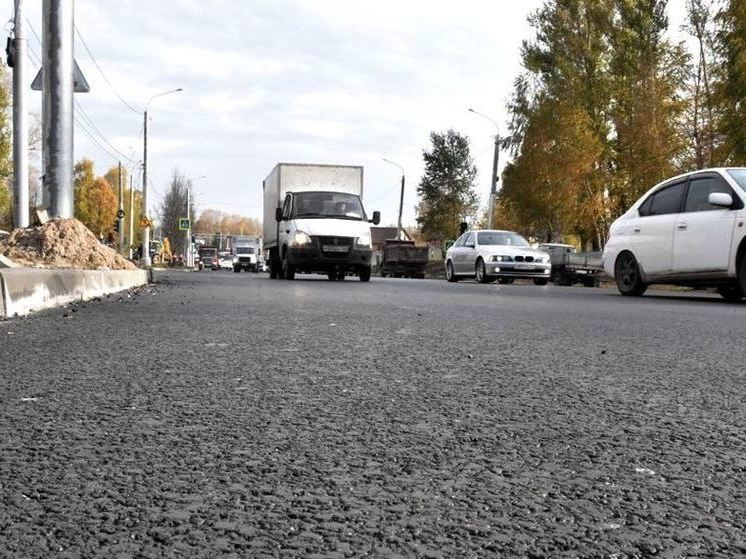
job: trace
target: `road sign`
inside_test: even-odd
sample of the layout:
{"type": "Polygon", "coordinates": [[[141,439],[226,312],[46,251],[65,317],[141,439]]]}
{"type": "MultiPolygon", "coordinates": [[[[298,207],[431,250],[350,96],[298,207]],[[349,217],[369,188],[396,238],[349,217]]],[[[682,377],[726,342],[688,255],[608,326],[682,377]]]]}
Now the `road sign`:
{"type": "Polygon", "coordinates": [[[179,230],[185,231],[190,229],[190,219],[188,218],[179,218],[179,230]]]}
{"type": "MultiPolygon", "coordinates": [[[[86,93],[90,91],[90,87],[86,79],[77,63],[77,61],[73,60],[74,64],[73,73],[73,78],[74,92],[79,93],[86,93]]],[[[43,75],[43,66],[38,72],[31,85],[31,90],[42,91],[43,75]]]]}
{"type": "Polygon", "coordinates": [[[125,212],[123,209],[119,209],[117,212],[117,218],[120,219],[124,218],[125,216],[125,212]]]}
{"type": "Polygon", "coordinates": [[[139,225],[143,228],[147,228],[151,226],[151,224],[150,220],[146,217],[141,217],[139,221],[139,225]]]}

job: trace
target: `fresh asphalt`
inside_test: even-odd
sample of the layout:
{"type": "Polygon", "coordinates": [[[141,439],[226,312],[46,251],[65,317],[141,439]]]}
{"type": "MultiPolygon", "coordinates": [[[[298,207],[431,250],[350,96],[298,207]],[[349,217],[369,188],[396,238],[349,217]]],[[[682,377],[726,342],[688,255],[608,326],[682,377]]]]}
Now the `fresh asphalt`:
{"type": "Polygon", "coordinates": [[[612,290],[387,279],[333,281],[304,275],[294,282],[269,280],[265,274],[160,272],[156,286],[0,324],[0,557],[215,557],[328,557],[369,556],[472,557],[731,557],[746,554],[746,409],[744,405],[746,304],[732,305],[706,294],[659,292],[637,299],[622,298],[612,290]]]}

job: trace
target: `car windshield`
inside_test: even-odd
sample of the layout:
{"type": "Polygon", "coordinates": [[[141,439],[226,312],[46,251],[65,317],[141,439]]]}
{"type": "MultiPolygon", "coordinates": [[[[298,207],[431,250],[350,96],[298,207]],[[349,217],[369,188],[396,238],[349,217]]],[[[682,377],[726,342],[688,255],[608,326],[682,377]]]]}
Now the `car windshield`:
{"type": "Polygon", "coordinates": [[[365,215],[359,198],[353,194],[330,192],[303,192],[295,195],[293,213],[292,218],[333,218],[357,220],[365,220],[365,215]]]}
{"type": "Polygon", "coordinates": [[[236,250],[236,254],[254,254],[255,250],[253,247],[237,247],[236,250]]]}
{"type": "Polygon", "coordinates": [[[479,232],[477,236],[479,245],[488,245],[509,246],[526,247],[530,244],[521,236],[512,232],[479,232]]]}
{"type": "Polygon", "coordinates": [[[746,169],[729,169],[727,172],[733,177],[742,189],[746,190],[746,169]]]}

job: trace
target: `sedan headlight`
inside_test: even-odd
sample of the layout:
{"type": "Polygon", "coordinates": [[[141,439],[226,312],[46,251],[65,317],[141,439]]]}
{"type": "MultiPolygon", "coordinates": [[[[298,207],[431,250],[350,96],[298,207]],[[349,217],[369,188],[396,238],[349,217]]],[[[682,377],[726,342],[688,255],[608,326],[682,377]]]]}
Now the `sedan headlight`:
{"type": "Polygon", "coordinates": [[[502,255],[493,255],[491,261],[494,262],[510,262],[514,261],[512,256],[502,255]]]}
{"type": "Polygon", "coordinates": [[[291,245],[296,246],[304,246],[312,244],[312,240],[310,236],[306,233],[302,231],[295,231],[291,245]]]}
{"type": "Polygon", "coordinates": [[[367,249],[371,248],[372,244],[372,239],[370,233],[366,233],[356,238],[355,243],[355,248],[362,248],[367,249]]]}

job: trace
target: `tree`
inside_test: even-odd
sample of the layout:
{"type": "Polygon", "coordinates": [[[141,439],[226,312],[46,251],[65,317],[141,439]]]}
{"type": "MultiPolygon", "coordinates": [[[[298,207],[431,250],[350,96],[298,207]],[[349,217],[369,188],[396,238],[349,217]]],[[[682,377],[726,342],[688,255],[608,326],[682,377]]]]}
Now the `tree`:
{"type": "Polygon", "coordinates": [[[10,112],[11,102],[9,75],[5,63],[0,60],[0,228],[9,229],[12,223],[11,206],[11,184],[13,172],[11,155],[12,143],[12,132],[10,112]]]}
{"type": "Polygon", "coordinates": [[[90,201],[87,194],[94,186],[95,180],[94,165],[92,160],[84,158],[76,163],[74,167],[73,181],[74,193],[74,217],[93,230],[89,225],[91,221],[91,213],[89,207],[90,201]]]}
{"type": "Polygon", "coordinates": [[[458,234],[460,222],[474,219],[478,210],[479,200],[475,190],[475,180],[477,173],[470,151],[469,139],[452,129],[444,133],[432,132],[430,136],[432,147],[431,151],[422,151],[425,164],[425,171],[417,190],[420,199],[417,220],[423,235],[429,240],[439,240],[454,239],[458,234]]]}
{"type": "Polygon", "coordinates": [[[84,194],[88,211],[88,221],[84,223],[91,231],[100,236],[107,236],[113,232],[113,224],[116,217],[117,207],[117,198],[111,186],[105,178],[101,177],[95,178],[91,187],[86,190],[84,194]]]}
{"type": "Polygon", "coordinates": [[[684,138],[678,133],[685,106],[678,88],[685,82],[688,57],[682,46],[671,44],[664,36],[667,29],[666,0],[616,0],[618,20],[611,35],[612,57],[610,71],[613,87],[613,100],[610,112],[615,136],[613,141],[614,157],[615,188],[611,189],[614,216],[621,214],[652,185],[675,174],[680,170],[677,164],[682,158],[686,148],[684,138]]]}
{"type": "Polygon", "coordinates": [[[719,163],[731,165],[746,165],[746,88],[746,0],[729,0],[715,18],[719,29],[716,35],[717,50],[722,60],[714,88],[715,101],[721,111],[718,116],[717,129],[722,136],[722,144],[718,147],[717,156],[719,163]]]}
{"type": "Polygon", "coordinates": [[[188,245],[187,233],[179,229],[179,219],[186,217],[194,219],[194,208],[192,204],[191,215],[187,216],[187,196],[191,194],[192,185],[190,180],[178,169],[174,169],[171,179],[160,208],[160,226],[163,237],[170,240],[171,247],[174,253],[186,254],[188,245]]]}

